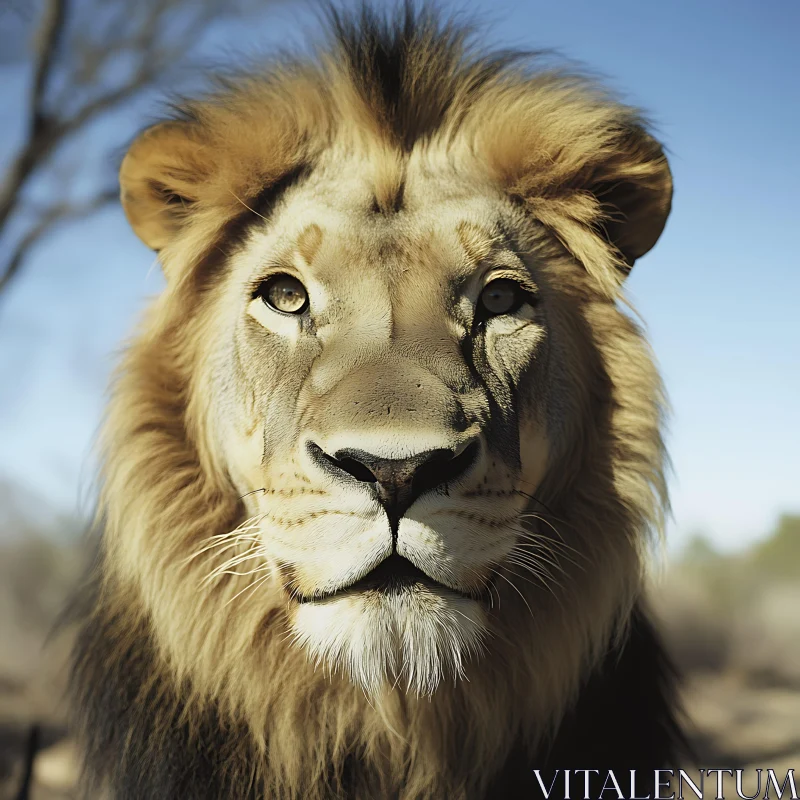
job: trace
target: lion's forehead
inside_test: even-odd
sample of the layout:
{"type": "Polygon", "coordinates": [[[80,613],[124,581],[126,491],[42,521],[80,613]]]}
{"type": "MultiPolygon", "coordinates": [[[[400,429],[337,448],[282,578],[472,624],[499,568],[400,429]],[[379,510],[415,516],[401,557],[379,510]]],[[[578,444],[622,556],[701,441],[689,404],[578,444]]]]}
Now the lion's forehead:
{"type": "Polygon", "coordinates": [[[402,208],[395,213],[377,213],[372,205],[381,178],[370,173],[368,156],[354,157],[348,162],[322,166],[305,182],[292,189],[272,216],[253,225],[239,265],[242,271],[254,275],[274,264],[289,265],[320,290],[316,312],[344,313],[368,299],[377,319],[389,301],[394,309],[406,302],[419,310],[423,299],[437,293],[442,301],[450,296],[452,286],[475,271],[476,250],[483,254],[508,248],[496,231],[505,206],[495,189],[465,180],[454,172],[445,176],[409,166],[402,177],[402,208]]]}

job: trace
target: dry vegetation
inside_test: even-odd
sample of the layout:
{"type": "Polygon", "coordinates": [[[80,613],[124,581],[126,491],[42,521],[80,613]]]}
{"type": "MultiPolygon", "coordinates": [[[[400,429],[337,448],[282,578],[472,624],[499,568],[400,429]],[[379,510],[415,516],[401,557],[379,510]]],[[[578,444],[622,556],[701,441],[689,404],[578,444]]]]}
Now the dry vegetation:
{"type": "Polygon", "coordinates": [[[765,767],[800,770],[800,516],[783,516],[770,536],[745,552],[725,557],[715,552],[703,538],[696,538],[671,567],[653,598],[676,660],[686,676],[685,703],[692,722],[698,766],[765,767]]]}
{"type": "MultiPolygon", "coordinates": [[[[800,540],[800,517],[785,516],[768,540],[736,556],[719,556],[703,539],[696,539],[670,568],[653,598],[676,658],[687,676],[685,697],[698,753],[698,765],[734,767],[767,766],[777,769],[800,768],[800,540]]],[[[20,780],[25,749],[32,726],[38,725],[41,749],[35,763],[33,800],[69,799],[76,776],[74,754],[67,730],[63,702],[63,664],[68,641],[58,638],[44,648],[47,635],[84,567],[77,524],[59,519],[33,527],[18,521],[4,521],[0,538],[0,798],[13,798],[20,780]]]]}
{"type": "Polygon", "coordinates": [[[41,754],[36,763],[37,784],[31,800],[55,800],[72,796],[69,791],[75,781],[75,762],[67,734],[64,701],[64,664],[69,645],[66,637],[47,639],[83,569],[83,561],[74,524],[57,520],[46,534],[17,525],[9,537],[6,525],[0,533],[0,798],[13,798],[21,780],[25,752],[32,733],[36,734],[41,754]]]}

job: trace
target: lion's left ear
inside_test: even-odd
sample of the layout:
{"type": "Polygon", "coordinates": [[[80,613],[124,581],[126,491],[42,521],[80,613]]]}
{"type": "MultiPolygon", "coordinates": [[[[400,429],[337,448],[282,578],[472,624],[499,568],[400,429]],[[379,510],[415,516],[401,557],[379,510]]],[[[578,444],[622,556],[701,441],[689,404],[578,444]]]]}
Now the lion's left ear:
{"type": "Polygon", "coordinates": [[[532,92],[526,87],[500,111],[480,110],[480,146],[493,174],[513,199],[521,201],[613,295],[627,268],[653,247],[663,230],[671,208],[672,176],[661,145],[647,132],[635,110],[607,101],[600,102],[590,93],[582,93],[554,80],[532,92]]]}
{"type": "Polygon", "coordinates": [[[641,127],[635,126],[628,129],[616,142],[613,154],[599,164],[585,189],[592,193],[600,203],[605,219],[601,226],[610,243],[621,253],[629,267],[654,246],[664,229],[671,207],[673,188],[672,175],[661,145],[641,127]]]}

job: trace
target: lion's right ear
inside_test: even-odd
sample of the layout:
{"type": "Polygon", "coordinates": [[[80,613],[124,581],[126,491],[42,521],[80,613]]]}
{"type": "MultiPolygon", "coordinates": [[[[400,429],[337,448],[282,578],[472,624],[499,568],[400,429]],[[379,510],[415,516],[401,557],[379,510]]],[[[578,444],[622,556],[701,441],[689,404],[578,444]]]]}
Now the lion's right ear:
{"type": "Polygon", "coordinates": [[[120,167],[121,202],[127,218],[134,231],[147,246],[157,251],[167,245],[183,225],[189,212],[198,199],[200,187],[210,175],[214,165],[208,147],[196,126],[189,122],[162,122],[146,130],[138,136],[129,149],[120,167]]]}

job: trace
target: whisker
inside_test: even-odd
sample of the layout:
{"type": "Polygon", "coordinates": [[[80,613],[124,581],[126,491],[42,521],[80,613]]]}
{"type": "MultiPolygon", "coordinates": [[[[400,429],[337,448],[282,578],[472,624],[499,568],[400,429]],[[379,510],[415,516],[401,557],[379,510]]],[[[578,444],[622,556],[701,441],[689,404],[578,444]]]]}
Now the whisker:
{"type": "MultiPolygon", "coordinates": [[[[537,503],[541,506],[550,514],[555,517],[554,512],[541,500],[533,494],[528,492],[525,492],[521,490],[517,490],[519,494],[537,503]]],[[[521,483],[531,483],[533,482],[526,481],[519,479],[521,483]]]]}
{"type": "Polygon", "coordinates": [[[552,552],[558,551],[562,557],[574,564],[577,567],[581,568],[581,565],[567,553],[571,554],[585,562],[587,559],[586,555],[574,547],[568,544],[562,539],[556,539],[525,527],[514,529],[528,542],[535,542],[552,552]]]}
{"type": "Polygon", "coordinates": [[[533,561],[524,561],[518,558],[513,558],[509,557],[508,562],[520,567],[536,577],[539,580],[550,589],[550,584],[554,584],[563,590],[564,588],[563,584],[555,578],[549,570],[539,562],[533,561]]]}
{"type": "Polygon", "coordinates": [[[228,189],[229,193],[245,208],[263,220],[268,222],[267,218],[248,205],[230,189],[228,189]]]}
{"type": "Polygon", "coordinates": [[[563,589],[564,587],[562,583],[554,574],[546,563],[532,557],[525,557],[519,554],[509,558],[509,561],[529,570],[533,573],[550,583],[556,584],[559,588],[563,589]]]}
{"type": "Polygon", "coordinates": [[[584,557],[583,554],[573,548],[566,546],[546,535],[541,534],[526,528],[518,528],[514,530],[520,537],[519,542],[529,546],[535,546],[554,554],[558,554],[565,558],[569,558],[573,555],[584,557]]]}
{"type": "MultiPolygon", "coordinates": [[[[566,576],[566,571],[557,554],[541,543],[523,542],[517,542],[512,551],[547,564],[566,576]]],[[[561,558],[570,562],[570,559],[562,554],[561,558]]],[[[571,561],[576,567],[578,565],[571,561]]]]}
{"type": "Polygon", "coordinates": [[[258,580],[250,583],[244,588],[226,602],[223,607],[224,608],[228,606],[240,596],[248,591],[252,591],[257,587],[263,585],[263,583],[271,577],[272,574],[271,565],[267,564],[263,567],[268,570],[267,574],[258,580]]]}
{"type": "MultiPolygon", "coordinates": [[[[529,572],[536,577],[538,581],[554,598],[562,610],[565,608],[562,601],[561,597],[553,590],[552,583],[559,587],[563,593],[565,587],[558,581],[552,578],[552,575],[547,570],[548,581],[538,572],[529,566],[517,562],[516,565],[519,566],[529,572]]],[[[517,575],[517,577],[521,577],[525,580],[524,576],[517,575]]]]}
{"type": "Polygon", "coordinates": [[[520,519],[535,519],[544,523],[551,529],[557,538],[564,546],[568,546],[563,536],[557,528],[545,517],[535,512],[528,511],[530,512],[524,512],[520,514],[520,519]]]}
{"type": "Polygon", "coordinates": [[[211,569],[211,574],[218,570],[222,570],[235,565],[255,555],[261,547],[261,542],[251,542],[244,551],[239,551],[230,556],[220,563],[218,563],[211,569]]]}
{"type": "Polygon", "coordinates": [[[497,571],[495,574],[504,579],[517,593],[521,598],[525,604],[532,618],[535,619],[535,616],[527,600],[517,586],[506,576],[501,572],[497,571]]]}
{"type": "Polygon", "coordinates": [[[241,500],[249,496],[258,492],[266,493],[264,492],[266,491],[265,486],[261,488],[255,489],[240,496],[239,499],[241,500]]]}
{"type": "Polygon", "coordinates": [[[251,575],[256,574],[263,571],[264,567],[262,564],[252,569],[244,572],[235,570],[225,570],[217,573],[205,579],[206,583],[211,577],[220,577],[223,575],[229,575],[241,577],[245,577],[251,575]]]}
{"type": "Polygon", "coordinates": [[[212,550],[218,550],[218,555],[238,546],[243,542],[251,542],[254,544],[261,543],[261,538],[252,536],[241,536],[232,541],[221,541],[207,546],[186,558],[181,564],[186,565],[199,556],[212,550]]]}
{"type": "Polygon", "coordinates": [[[583,569],[570,556],[552,547],[552,541],[526,537],[521,531],[523,538],[516,542],[511,552],[542,562],[554,568],[564,575],[568,574],[563,562],[567,562],[578,568],[583,569]]]}
{"type": "Polygon", "coordinates": [[[202,554],[223,546],[222,552],[245,541],[258,542],[259,538],[251,533],[258,530],[265,515],[259,514],[245,520],[233,530],[225,533],[213,535],[204,539],[200,543],[200,548],[181,562],[182,567],[186,565],[202,554]]]}
{"type": "Polygon", "coordinates": [[[259,525],[266,515],[262,513],[243,520],[238,526],[230,531],[210,536],[204,539],[201,543],[211,542],[232,537],[238,534],[258,529],[259,525]]]}
{"type": "Polygon", "coordinates": [[[209,583],[245,561],[251,560],[263,554],[263,552],[260,546],[253,546],[244,553],[227,560],[210,572],[203,580],[201,585],[205,586],[209,583]]]}

